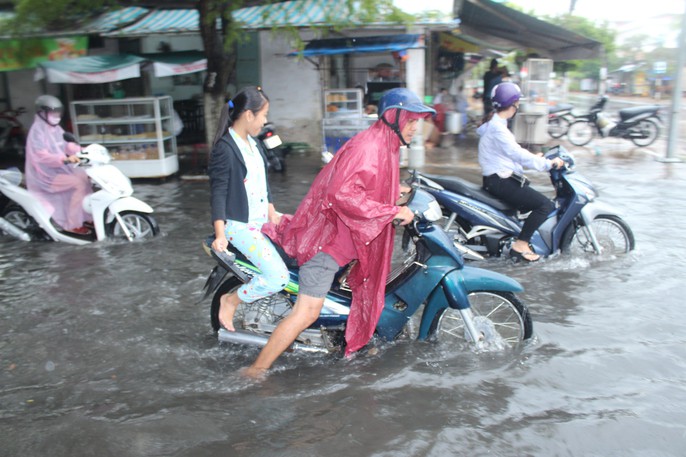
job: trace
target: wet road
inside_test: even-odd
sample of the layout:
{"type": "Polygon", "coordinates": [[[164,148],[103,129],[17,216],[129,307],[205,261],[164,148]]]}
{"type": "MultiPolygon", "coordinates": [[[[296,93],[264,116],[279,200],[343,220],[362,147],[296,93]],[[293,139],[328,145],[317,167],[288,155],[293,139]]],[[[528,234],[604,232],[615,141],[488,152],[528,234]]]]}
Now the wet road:
{"type": "MultiPolygon", "coordinates": [[[[261,385],[247,382],[235,373],[253,359],[257,350],[218,344],[210,330],[207,303],[196,305],[211,263],[199,246],[209,227],[207,183],[181,180],[136,183],[136,195],[153,206],[164,234],[146,243],[104,243],[82,247],[0,239],[0,456],[184,456],[435,456],[458,455],[530,456],[683,456],[686,452],[686,338],[683,315],[686,239],[682,233],[686,222],[686,165],[657,163],[651,152],[606,142],[601,153],[584,147],[575,151],[579,170],[597,184],[602,200],[621,211],[635,232],[637,249],[626,257],[600,262],[589,259],[549,259],[531,266],[514,266],[505,260],[492,260],[482,265],[517,278],[527,289],[521,296],[532,312],[536,337],[532,343],[512,352],[479,354],[435,344],[402,341],[380,345],[378,354],[346,359],[288,354],[279,360],[274,371],[261,385]]],[[[317,157],[289,156],[289,173],[271,178],[278,209],[291,213],[319,167],[317,157]]],[[[430,152],[425,170],[451,172],[477,179],[474,155],[458,148],[430,152]]]]}

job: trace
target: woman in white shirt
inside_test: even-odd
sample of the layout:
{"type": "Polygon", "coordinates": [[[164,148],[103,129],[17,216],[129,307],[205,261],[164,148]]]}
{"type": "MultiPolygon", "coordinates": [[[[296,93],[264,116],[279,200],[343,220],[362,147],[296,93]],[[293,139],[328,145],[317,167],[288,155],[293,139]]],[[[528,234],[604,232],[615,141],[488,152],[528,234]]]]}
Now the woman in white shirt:
{"type": "Polygon", "coordinates": [[[216,235],[211,247],[219,252],[227,249],[229,242],[236,248],[260,270],[250,281],[232,292],[221,297],[218,316],[221,326],[229,331],[234,331],[233,317],[240,301],[249,303],[278,292],[285,287],[289,278],[289,273],[284,262],[268,238],[260,230],[265,222],[280,223],[280,214],[274,209],[267,177],[267,160],[260,144],[254,139],[267,121],[269,100],[260,87],[249,86],[243,89],[223,107],[218,129],[213,143],[208,170],[210,181],[212,222],[216,235]]]}
{"type": "Polygon", "coordinates": [[[533,234],[554,208],[553,202],[541,193],[531,188],[528,181],[523,174],[524,168],[544,171],[563,166],[564,162],[559,157],[552,160],[545,159],[541,154],[534,154],[523,148],[517,143],[513,134],[507,127],[508,120],[514,117],[519,107],[521,92],[516,83],[504,82],[495,86],[492,91],[491,98],[494,109],[487,115],[477,132],[480,137],[478,148],[478,158],[483,177],[483,188],[496,197],[508,203],[523,212],[531,212],[524,223],[518,239],[511,246],[510,254],[515,258],[530,262],[539,260],[540,256],[534,252],[529,243],[533,234]]]}

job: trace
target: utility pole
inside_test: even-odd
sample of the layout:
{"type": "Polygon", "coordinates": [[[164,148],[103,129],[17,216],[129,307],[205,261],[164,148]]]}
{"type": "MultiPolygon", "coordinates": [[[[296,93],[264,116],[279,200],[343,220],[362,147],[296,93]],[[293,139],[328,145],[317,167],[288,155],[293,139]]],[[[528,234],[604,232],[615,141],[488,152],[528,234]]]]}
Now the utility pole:
{"type": "MultiPolygon", "coordinates": [[[[676,71],[672,96],[671,110],[669,123],[668,140],[666,157],[660,160],[666,162],[682,162],[679,158],[675,157],[675,151],[678,135],[678,129],[680,118],[680,109],[683,88],[682,87],[682,77],[684,65],[686,64],[686,12],[685,10],[682,20],[677,53],[676,71]]],[[[683,3],[686,5],[686,1],[683,3]]]]}

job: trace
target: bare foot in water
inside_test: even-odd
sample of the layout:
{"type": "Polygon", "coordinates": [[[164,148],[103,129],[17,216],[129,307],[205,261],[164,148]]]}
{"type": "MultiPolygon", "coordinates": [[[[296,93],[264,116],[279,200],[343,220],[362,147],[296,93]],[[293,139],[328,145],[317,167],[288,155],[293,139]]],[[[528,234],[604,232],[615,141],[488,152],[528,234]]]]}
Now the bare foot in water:
{"type": "Polygon", "coordinates": [[[229,331],[235,331],[233,323],[233,318],[238,305],[240,302],[237,293],[226,294],[221,297],[218,315],[220,326],[229,331]]]}
{"type": "Polygon", "coordinates": [[[239,370],[239,375],[246,378],[258,381],[262,381],[266,379],[267,373],[267,369],[263,368],[258,368],[252,366],[246,367],[239,370]]]}

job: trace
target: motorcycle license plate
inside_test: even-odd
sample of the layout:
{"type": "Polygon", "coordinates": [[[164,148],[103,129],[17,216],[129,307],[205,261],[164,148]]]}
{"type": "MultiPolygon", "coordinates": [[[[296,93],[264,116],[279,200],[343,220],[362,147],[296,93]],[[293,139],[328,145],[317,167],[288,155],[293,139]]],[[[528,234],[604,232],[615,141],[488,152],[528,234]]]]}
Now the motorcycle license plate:
{"type": "Polygon", "coordinates": [[[263,140],[263,142],[268,149],[273,149],[281,145],[282,141],[278,135],[274,135],[270,137],[263,140]]]}

